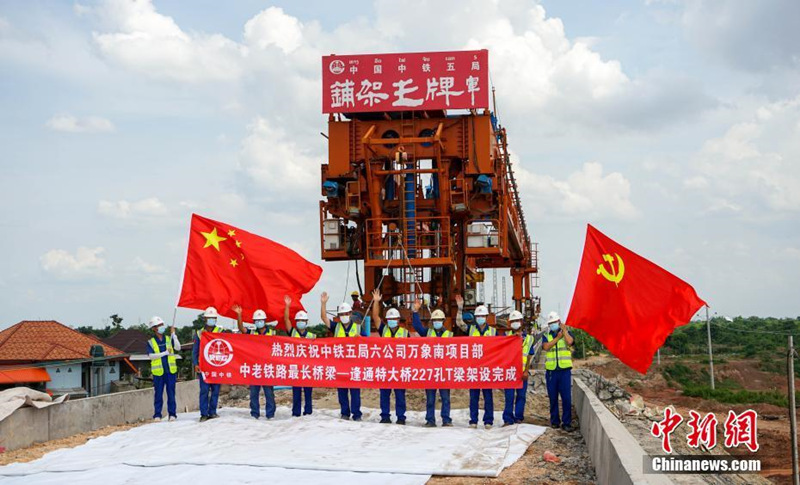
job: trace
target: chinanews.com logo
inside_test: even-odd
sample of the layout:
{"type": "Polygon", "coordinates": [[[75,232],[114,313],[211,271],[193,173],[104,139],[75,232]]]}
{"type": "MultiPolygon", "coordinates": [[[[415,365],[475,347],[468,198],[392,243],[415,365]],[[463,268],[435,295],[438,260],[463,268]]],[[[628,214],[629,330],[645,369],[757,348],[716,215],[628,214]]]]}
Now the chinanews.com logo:
{"type": "Polygon", "coordinates": [[[341,60],[334,60],[329,64],[329,68],[330,72],[336,75],[342,74],[345,70],[345,63],[341,60]]]}
{"type": "Polygon", "coordinates": [[[206,362],[215,367],[220,367],[229,363],[233,358],[233,349],[231,345],[228,341],[221,339],[216,339],[209,342],[204,349],[204,355],[206,362]]]}

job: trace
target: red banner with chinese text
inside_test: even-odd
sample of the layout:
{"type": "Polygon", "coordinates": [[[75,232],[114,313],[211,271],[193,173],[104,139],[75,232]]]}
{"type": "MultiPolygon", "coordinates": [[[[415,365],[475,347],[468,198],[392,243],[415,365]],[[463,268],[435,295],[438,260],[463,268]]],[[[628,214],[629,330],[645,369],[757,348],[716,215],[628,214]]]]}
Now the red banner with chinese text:
{"type": "Polygon", "coordinates": [[[515,336],[435,338],[413,337],[399,339],[373,337],[303,339],[286,337],[214,333],[203,332],[201,338],[200,367],[207,382],[223,384],[277,385],[312,387],[363,388],[470,388],[519,388],[522,384],[521,338],[515,336]]]}
{"type": "Polygon", "coordinates": [[[338,113],[489,108],[489,91],[488,50],[469,51],[351,55],[331,55],[322,57],[323,113],[338,113]]]}

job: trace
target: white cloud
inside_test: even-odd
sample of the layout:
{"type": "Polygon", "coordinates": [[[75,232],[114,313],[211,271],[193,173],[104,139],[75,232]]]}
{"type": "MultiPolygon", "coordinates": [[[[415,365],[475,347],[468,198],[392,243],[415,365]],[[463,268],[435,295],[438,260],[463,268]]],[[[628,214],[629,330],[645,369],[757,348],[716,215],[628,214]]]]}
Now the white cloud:
{"type": "Polygon", "coordinates": [[[308,149],[298,144],[282,129],[265,118],[257,117],[248,127],[248,134],[242,142],[239,158],[239,168],[256,186],[262,194],[290,194],[296,197],[313,196],[313,188],[319,185],[319,166],[322,161],[321,157],[314,156],[308,149]]]}
{"type": "Polygon", "coordinates": [[[556,217],[560,219],[568,218],[583,219],[634,219],[640,214],[630,199],[630,182],[619,172],[604,174],[602,164],[595,162],[583,163],[581,170],[572,173],[563,181],[550,176],[536,174],[524,169],[516,168],[516,175],[520,189],[520,194],[525,207],[535,218],[556,217]]]}
{"type": "Polygon", "coordinates": [[[45,126],[54,131],[73,133],[100,133],[113,132],[115,128],[114,124],[109,120],[105,118],[96,116],[91,116],[80,118],[67,114],[59,114],[53,116],[46,122],[45,126]]]}
{"type": "Polygon", "coordinates": [[[593,38],[568,39],[561,19],[548,17],[542,5],[529,6],[519,2],[488,2],[477,0],[454,2],[418,0],[408,2],[376,1],[374,23],[360,16],[327,32],[315,21],[304,23],[274,6],[256,14],[244,24],[241,42],[218,34],[186,32],[173,19],[158,12],[150,0],[135,2],[113,0],[94,9],[106,32],[93,34],[95,42],[107,60],[152,78],[194,83],[216,81],[244,84],[255,89],[240,90],[253,99],[222,101],[225,106],[247,109],[256,101],[263,112],[293,111],[298,114],[288,121],[307,125],[319,112],[320,81],[319,56],[333,52],[343,53],[451,49],[489,49],[493,83],[497,86],[500,105],[506,114],[544,119],[599,128],[604,125],[647,128],[697,113],[715,104],[697,84],[658,72],[632,79],[625,74],[619,61],[603,59],[593,48],[593,38]],[[262,78],[271,80],[271,90],[263,92],[262,78]]]}
{"type": "Polygon", "coordinates": [[[104,33],[94,32],[93,39],[106,58],[129,69],[135,70],[154,78],[164,78],[187,82],[236,80],[242,72],[242,61],[246,55],[246,49],[220,34],[185,33],[172,18],[158,13],[150,0],[138,1],[114,0],[102,4],[93,10],[99,19],[111,32],[104,33]]]}
{"type": "Polygon", "coordinates": [[[124,200],[114,202],[110,201],[102,200],[98,203],[98,212],[102,215],[116,219],[153,218],[168,215],[168,210],[164,203],[154,196],[137,201],[131,202],[124,200]]]}
{"type": "Polygon", "coordinates": [[[684,2],[681,20],[689,39],[710,56],[736,68],[752,71],[769,70],[780,67],[800,67],[800,31],[797,27],[797,21],[800,16],[800,3],[795,0],[776,0],[762,1],[740,0],[694,0],[684,2]],[[768,26],[768,34],[764,29],[768,26]]]}
{"type": "Polygon", "coordinates": [[[165,273],[166,271],[164,268],[158,265],[149,263],[140,257],[135,257],[130,266],[133,271],[149,275],[156,275],[165,273]]]}
{"type": "Polygon", "coordinates": [[[708,140],[694,157],[691,166],[698,174],[688,180],[706,179],[708,184],[703,193],[709,197],[709,211],[730,210],[752,217],[762,217],[767,213],[778,216],[782,213],[800,211],[800,166],[795,162],[800,156],[800,147],[796,145],[797,135],[794,125],[800,120],[800,96],[794,99],[767,104],[754,110],[753,119],[733,124],[722,136],[708,140]]]}
{"type": "Polygon", "coordinates": [[[244,29],[244,38],[250,44],[262,49],[273,45],[278,47],[287,54],[297,49],[303,43],[302,25],[296,18],[285,14],[281,8],[275,7],[268,7],[246,22],[244,29]]]}
{"type": "Polygon", "coordinates": [[[72,254],[65,250],[59,249],[54,249],[47,252],[40,257],[40,263],[43,270],[58,279],[65,280],[78,280],[105,276],[108,269],[106,261],[103,257],[105,250],[103,247],[90,248],[86,247],[79,247],[76,252],[72,254]]]}

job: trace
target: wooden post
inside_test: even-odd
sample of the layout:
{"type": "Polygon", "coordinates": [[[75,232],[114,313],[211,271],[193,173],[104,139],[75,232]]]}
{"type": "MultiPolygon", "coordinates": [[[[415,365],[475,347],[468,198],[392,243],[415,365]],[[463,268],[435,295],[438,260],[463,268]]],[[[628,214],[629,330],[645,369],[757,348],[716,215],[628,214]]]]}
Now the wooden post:
{"type": "Polygon", "coordinates": [[[788,381],[790,422],[792,457],[792,483],[795,485],[800,485],[800,475],[798,472],[798,455],[797,432],[795,392],[794,357],[795,351],[793,345],[793,338],[790,334],[788,337],[787,375],[788,381]]]}
{"type": "Polygon", "coordinates": [[[710,323],[708,310],[709,310],[708,306],[705,307],[706,316],[708,343],[709,364],[710,370],[710,385],[712,390],[716,389],[715,388],[715,384],[713,362],[713,357],[711,339],[710,323]]]}

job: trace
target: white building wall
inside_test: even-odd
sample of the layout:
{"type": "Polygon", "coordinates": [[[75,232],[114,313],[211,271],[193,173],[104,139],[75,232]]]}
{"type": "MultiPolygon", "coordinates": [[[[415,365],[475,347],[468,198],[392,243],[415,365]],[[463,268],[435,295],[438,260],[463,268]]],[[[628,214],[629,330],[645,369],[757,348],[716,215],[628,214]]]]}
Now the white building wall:
{"type": "Polygon", "coordinates": [[[80,363],[76,364],[69,364],[49,366],[45,367],[51,379],[47,384],[47,388],[52,389],[56,389],[81,388],[81,373],[82,367],[80,363]]]}

